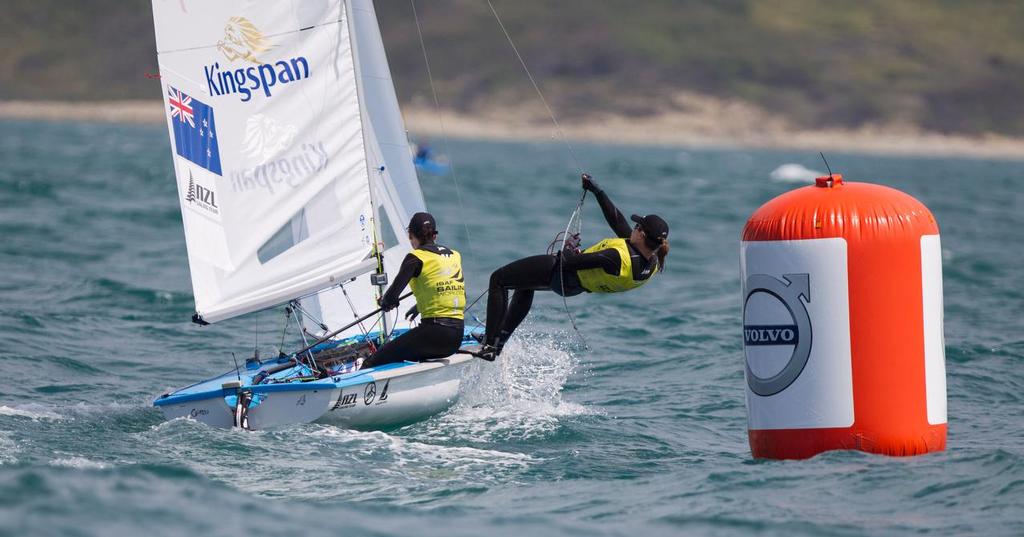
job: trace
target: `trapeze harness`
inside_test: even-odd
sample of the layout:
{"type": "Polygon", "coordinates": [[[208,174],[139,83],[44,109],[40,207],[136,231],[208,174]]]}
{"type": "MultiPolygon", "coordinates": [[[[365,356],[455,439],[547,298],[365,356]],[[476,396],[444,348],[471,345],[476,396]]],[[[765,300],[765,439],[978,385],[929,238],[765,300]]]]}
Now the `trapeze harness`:
{"type": "Polygon", "coordinates": [[[458,350],[463,340],[465,296],[464,278],[459,252],[434,243],[424,245],[407,254],[397,275],[382,299],[382,304],[387,310],[397,306],[399,295],[406,285],[410,286],[416,299],[416,307],[423,318],[419,325],[382,346],[376,353],[364,362],[363,369],[401,361],[420,361],[448,357],[458,350]]]}
{"type": "Polygon", "coordinates": [[[582,287],[589,292],[612,293],[628,291],[639,287],[647,283],[653,275],[657,273],[659,268],[655,262],[646,270],[645,277],[639,280],[635,279],[632,264],[632,259],[627,241],[622,238],[608,238],[583,251],[584,254],[597,252],[612,249],[619,253],[620,265],[616,274],[610,274],[603,268],[592,268],[577,271],[577,276],[582,287]]]}

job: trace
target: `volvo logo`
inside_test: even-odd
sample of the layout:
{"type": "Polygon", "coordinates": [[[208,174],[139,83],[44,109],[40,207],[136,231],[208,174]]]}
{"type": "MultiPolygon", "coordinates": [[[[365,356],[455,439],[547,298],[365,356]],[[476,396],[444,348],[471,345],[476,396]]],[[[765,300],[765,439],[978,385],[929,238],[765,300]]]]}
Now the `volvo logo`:
{"type": "Polygon", "coordinates": [[[797,379],[807,364],[812,344],[812,331],[810,318],[804,303],[810,303],[810,279],[808,274],[783,274],[783,281],[764,274],[755,274],[748,277],[745,283],[745,296],[743,316],[744,349],[746,361],[747,384],[754,393],[761,396],[771,396],[783,391],[797,379]]]}

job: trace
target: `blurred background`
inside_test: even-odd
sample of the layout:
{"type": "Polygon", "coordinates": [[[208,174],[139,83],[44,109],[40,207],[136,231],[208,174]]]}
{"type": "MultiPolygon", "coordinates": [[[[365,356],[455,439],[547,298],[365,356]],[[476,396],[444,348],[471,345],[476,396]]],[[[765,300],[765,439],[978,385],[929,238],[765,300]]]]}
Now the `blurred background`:
{"type": "MultiPolygon", "coordinates": [[[[674,126],[701,134],[730,134],[730,125],[789,132],[822,128],[917,134],[1024,136],[1024,32],[1024,3],[992,0],[925,0],[844,2],[724,0],[566,1],[554,2],[497,0],[493,3],[556,112],[570,124],[617,116],[643,121],[671,115],[709,118],[674,126]]],[[[0,100],[106,101],[132,99],[159,101],[159,83],[144,75],[157,73],[150,2],[143,0],[83,0],[70,4],[56,0],[7,0],[0,26],[0,100]]],[[[442,107],[472,117],[510,117],[539,123],[548,119],[486,2],[475,0],[432,0],[416,3],[442,107]]],[[[434,107],[411,5],[407,0],[377,0],[376,5],[399,94],[410,112],[434,107]]]]}
{"type": "MultiPolygon", "coordinates": [[[[469,296],[480,296],[492,270],[525,255],[541,253],[567,222],[579,198],[579,166],[594,175],[625,214],[655,212],[672,224],[672,254],[657,281],[627,295],[574,297],[566,305],[552,293],[538,293],[531,315],[496,363],[475,362],[460,401],[448,412],[398,430],[360,432],[313,424],[251,434],[163,418],[151,403],[158,394],[231,369],[234,353],[273,355],[283,346],[280,311],[257,312],[202,328],[190,322],[194,301],[158,71],[150,0],[5,0],[0,27],[0,365],[0,535],[325,535],[507,536],[762,535],[772,536],[1019,535],[1024,502],[1024,338],[1021,333],[1024,178],[1024,2],[973,1],[647,0],[491,0],[576,150],[565,147],[485,0],[416,0],[442,114],[436,111],[410,0],[374,1],[410,137],[440,153],[437,172],[420,172],[421,185],[445,244],[463,252],[469,296]],[[947,451],[904,459],[839,450],[802,462],[753,460],[748,445],[738,253],[743,223],[760,205],[827,172],[818,151],[848,180],[884,183],[914,196],[930,208],[942,231],[949,434],[947,451]],[[583,346],[567,320],[569,308],[589,346],[583,346]]],[[[609,232],[592,197],[583,209],[587,243],[609,232]]],[[[484,300],[469,315],[482,318],[484,300]]]]}

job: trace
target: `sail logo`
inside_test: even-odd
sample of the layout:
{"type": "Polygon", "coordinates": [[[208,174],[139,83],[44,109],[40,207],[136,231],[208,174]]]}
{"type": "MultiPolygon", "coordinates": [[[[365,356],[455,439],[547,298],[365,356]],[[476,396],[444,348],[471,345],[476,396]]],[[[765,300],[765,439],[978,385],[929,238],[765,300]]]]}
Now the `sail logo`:
{"type": "Polygon", "coordinates": [[[339,395],[337,399],[330,409],[330,411],[334,411],[340,409],[352,408],[356,405],[358,397],[357,393],[349,393],[347,394],[342,391],[339,391],[339,395]]]}
{"type": "Polygon", "coordinates": [[[246,155],[262,165],[272,158],[292,146],[298,130],[295,125],[284,125],[266,114],[255,114],[246,121],[246,128],[243,151],[246,155]]]}
{"type": "Polygon", "coordinates": [[[241,59],[256,65],[263,64],[256,56],[274,48],[253,23],[244,17],[231,17],[226,25],[224,38],[217,43],[217,48],[225,57],[229,61],[235,61],[241,59]]]}
{"type": "Polygon", "coordinates": [[[234,68],[216,62],[203,68],[208,91],[211,96],[237,95],[242,102],[249,102],[253,96],[261,92],[267,99],[273,96],[274,88],[309,78],[311,72],[308,60],[301,55],[289,59],[265,60],[261,57],[272,50],[273,46],[258,28],[250,21],[243,17],[231,17],[225,28],[224,38],[218,42],[217,47],[228,63],[233,64],[243,62],[250,65],[234,68]]]}
{"type": "Polygon", "coordinates": [[[326,168],[329,162],[328,154],[322,142],[300,144],[298,151],[293,151],[278,158],[272,158],[267,161],[256,166],[232,171],[230,175],[232,190],[236,192],[245,192],[255,190],[264,190],[271,195],[285,187],[296,188],[307,179],[326,168]]]}
{"type": "Polygon", "coordinates": [[[812,333],[810,317],[805,305],[810,303],[810,274],[785,274],[782,281],[767,274],[752,274],[745,283],[745,297],[743,313],[743,333],[747,383],[752,392],[761,396],[772,396],[785,390],[801,375],[811,354],[812,333]]]}
{"type": "Polygon", "coordinates": [[[167,98],[176,154],[218,175],[222,173],[213,108],[169,85],[167,98]]]}
{"type": "Polygon", "coordinates": [[[216,202],[216,192],[211,188],[207,188],[196,182],[191,170],[189,170],[189,180],[186,190],[185,201],[192,207],[198,208],[212,215],[219,216],[220,210],[216,202]]]}

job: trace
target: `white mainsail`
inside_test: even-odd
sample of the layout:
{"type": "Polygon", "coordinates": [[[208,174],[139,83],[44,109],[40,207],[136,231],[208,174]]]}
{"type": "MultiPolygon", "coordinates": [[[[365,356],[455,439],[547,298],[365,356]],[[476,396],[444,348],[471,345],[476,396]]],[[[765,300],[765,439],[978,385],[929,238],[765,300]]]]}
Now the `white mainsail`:
{"type": "MultiPolygon", "coordinates": [[[[248,1],[240,0],[194,3],[181,0],[153,0],[159,62],[197,310],[203,321],[214,322],[285,302],[358,278],[346,288],[357,312],[366,313],[375,308],[374,293],[365,274],[377,268],[373,242],[390,236],[384,262],[392,276],[409,247],[403,228],[411,213],[424,209],[423,198],[408,154],[406,137],[371,1],[248,1]]],[[[335,289],[302,301],[332,327],[351,319],[353,306],[335,289]]]]}
{"type": "MultiPolygon", "coordinates": [[[[413,213],[426,210],[422,192],[408,150],[409,145],[375,13],[372,0],[350,0],[349,4],[352,15],[350,19],[356,70],[368,165],[379,224],[377,235],[384,243],[384,268],[391,282],[395,278],[402,259],[410,250],[405,227],[413,213]]],[[[321,319],[331,328],[346,324],[358,315],[364,314],[376,308],[376,290],[371,286],[368,274],[344,285],[344,293],[338,288],[327,289],[301,303],[321,319]]],[[[365,323],[341,333],[340,338],[371,328],[372,323],[365,323]]],[[[407,328],[407,323],[396,314],[387,327],[407,328]]]]}

